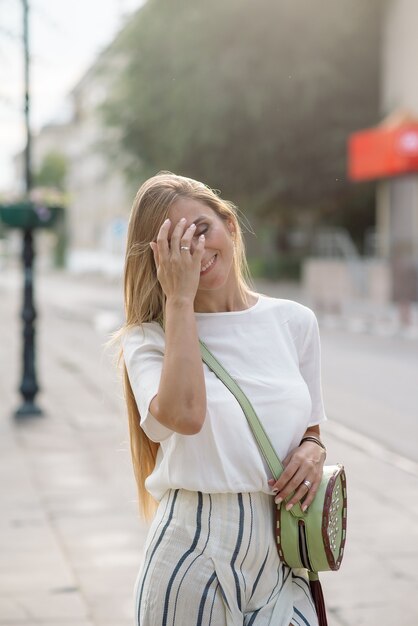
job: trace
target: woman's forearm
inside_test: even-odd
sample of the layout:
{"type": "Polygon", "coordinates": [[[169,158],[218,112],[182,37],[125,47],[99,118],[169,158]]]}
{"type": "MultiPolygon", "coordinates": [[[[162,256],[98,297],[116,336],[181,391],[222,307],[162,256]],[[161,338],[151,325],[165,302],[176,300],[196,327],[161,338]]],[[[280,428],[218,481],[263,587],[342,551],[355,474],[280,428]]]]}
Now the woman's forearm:
{"type": "Polygon", "coordinates": [[[179,433],[190,435],[199,432],[204,422],[206,411],[206,391],[203,366],[198,339],[197,327],[194,313],[193,300],[181,298],[168,298],[166,302],[165,347],[165,353],[159,389],[154,404],[157,410],[153,414],[163,425],[179,433]]]}

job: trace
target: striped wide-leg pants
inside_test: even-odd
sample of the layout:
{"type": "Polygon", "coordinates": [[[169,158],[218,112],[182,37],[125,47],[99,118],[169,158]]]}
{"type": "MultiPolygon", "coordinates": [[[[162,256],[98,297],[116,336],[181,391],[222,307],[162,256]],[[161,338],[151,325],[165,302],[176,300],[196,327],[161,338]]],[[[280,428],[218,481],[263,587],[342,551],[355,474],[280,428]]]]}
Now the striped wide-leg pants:
{"type": "Polygon", "coordinates": [[[318,626],[317,616],[312,602],[306,570],[292,570],[279,561],[273,529],[273,512],[271,496],[261,492],[212,494],[175,489],[167,491],[160,503],[147,535],[144,561],[135,585],[136,626],[246,626],[253,625],[290,626],[318,626]]]}

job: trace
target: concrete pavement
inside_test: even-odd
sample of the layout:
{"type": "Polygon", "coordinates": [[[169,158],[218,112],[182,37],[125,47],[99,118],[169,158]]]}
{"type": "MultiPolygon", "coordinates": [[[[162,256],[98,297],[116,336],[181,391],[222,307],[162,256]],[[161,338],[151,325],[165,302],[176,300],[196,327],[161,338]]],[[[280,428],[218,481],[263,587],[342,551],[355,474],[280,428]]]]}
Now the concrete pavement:
{"type": "MultiPolygon", "coordinates": [[[[1,415],[1,457],[0,608],[0,624],[87,626],[125,626],[132,624],[132,589],[134,577],[141,560],[145,526],[138,521],[134,484],[130,464],[127,429],[122,406],[121,390],[108,356],[102,356],[104,336],[95,333],[88,318],[72,314],[69,305],[72,290],[74,304],[82,291],[58,281],[56,288],[37,283],[37,300],[46,304],[39,307],[38,360],[39,379],[44,391],[39,394],[39,402],[45,410],[45,416],[17,423],[9,416],[19,400],[15,390],[19,381],[20,329],[16,319],[20,306],[20,286],[6,278],[0,281],[1,376],[0,381],[1,415]],[[42,299],[44,285],[50,297],[42,299]]],[[[98,306],[103,306],[97,287],[98,306]]]]}
{"type": "MultiPolygon", "coordinates": [[[[0,541],[0,625],[127,626],[133,623],[132,589],[141,560],[146,529],[137,516],[136,495],[130,461],[128,436],[121,386],[108,353],[102,353],[107,331],[121,311],[121,284],[92,277],[70,277],[63,274],[41,274],[36,281],[36,298],[38,305],[38,374],[43,391],[37,396],[46,416],[17,423],[10,416],[19,399],[15,390],[20,380],[20,333],[21,275],[12,271],[0,275],[0,488],[1,496],[0,541]]],[[[418,624],[418,609],[413,600],[418,581],[415,564],[418,556],[417,494],[418,476],[413,465],[404,470],[383,453],[374,454],[372,441],[358,439],[349,429],[339,428],[338,415],[329,415],[330,420],[323,428],[329,463],[344,462],[348,474],[349,512],[346,555],[340,572],[323,574],[322,578],[330,626],[391,626],[398,622],[418,624]]],[[[303,294],[281,290],[282,296],[303,300],[303,294]]]]}

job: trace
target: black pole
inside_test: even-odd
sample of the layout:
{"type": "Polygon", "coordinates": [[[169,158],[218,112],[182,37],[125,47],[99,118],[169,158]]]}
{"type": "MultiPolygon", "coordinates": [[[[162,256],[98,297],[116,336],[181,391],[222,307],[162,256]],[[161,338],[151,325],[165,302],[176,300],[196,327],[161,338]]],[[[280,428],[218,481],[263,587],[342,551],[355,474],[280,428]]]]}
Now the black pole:
{"type": "MultiPolygon", "coordinates": [[[[36,376],[35,359],[35,326],[36,312],[33,300],[33,265],[34,253],[32,229],[25,229],[23,235],[22,261],[24,272],[24,300],[21,316],[23,323],[23,368],[22,381],[19,389],[23,397],[23,402],[14,415],[22,417],[42,414],[41,409],[35,404],[35,397],[39,389],[36,376]]],[[[30,99],[30,65],[29,42],[29,11],[28,0],[22,0],[23,16],[24,75],[24,107],[26,134],[26,145],[24,154],[25,164],[25,180],[26,194],[29,200],[32,184],[31,161],[30,99]]]]}
{"type": "Polygon", "coordinates": [[[29,9],[28,0],[22,0],[23,16],[23,34],[24,68],[24,110],[26,137],[26,143],[24,155],[25,163],[25,185],[27,196],[32,188],[31,150],[31,139],[30,116],[30,64],[29,41],[29,9]]]}
{"type": "Polygon", "coordinates": [[[19,389],[23,397],[23,402],[14,415],[18,416],[42,415],[42,410],[35,404],[35,397],[39,389],[37,382],[35,363],[35,327],[36,311],[33,302],[33,259],[34,255],[33,240],[33,234],[32,230],[25,230],[23,238],[23,251],[22,258],[24,270],[24,302],[21,316],[23,323],[23,372],[21,384],[19,389]]]}

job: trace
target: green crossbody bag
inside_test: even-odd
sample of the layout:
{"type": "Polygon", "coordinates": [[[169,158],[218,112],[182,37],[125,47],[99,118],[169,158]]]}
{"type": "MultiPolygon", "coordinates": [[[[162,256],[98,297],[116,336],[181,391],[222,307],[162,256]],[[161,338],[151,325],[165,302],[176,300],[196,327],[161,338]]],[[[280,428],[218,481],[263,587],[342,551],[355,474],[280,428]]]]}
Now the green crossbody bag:
{"type": "MultiPolygon", "coordinates": [[[[291,568],[306,568],[309,574],[310,584],[320,626],[326,626],[327,622],[324,602],[318,575],[320,571],[338,570],[342,561],[346,536],[347,502],[346,477],[344,467],[339,464],[324,466],[322,481],[313,501],[305,513],[298,502],[290,511],[286,511],[284,506],[274,504],[275,516],[275,531],[279,558],[291,568]]],[[[202,358],[207,365],[235,396],[243,410],[259,447],[273,476],[277,481],[284,469],[252,405],[242,390],[214,356],[203,342],[199,339],[202,358]]],[[[286,501],[290,500],[293,494],[290,494],[286,501]]]]}

